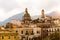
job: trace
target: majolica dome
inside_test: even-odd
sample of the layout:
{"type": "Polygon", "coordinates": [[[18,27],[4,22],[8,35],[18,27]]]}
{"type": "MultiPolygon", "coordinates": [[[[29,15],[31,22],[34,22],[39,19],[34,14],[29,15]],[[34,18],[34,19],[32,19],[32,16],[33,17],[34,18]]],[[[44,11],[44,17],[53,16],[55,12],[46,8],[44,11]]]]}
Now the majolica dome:
{"type": "Polygon", "coordinates": [[[26,7],[25,12],[25,13],[23,17],[30,17],[30,13],[29,15],[28,11],[26,7]]]}

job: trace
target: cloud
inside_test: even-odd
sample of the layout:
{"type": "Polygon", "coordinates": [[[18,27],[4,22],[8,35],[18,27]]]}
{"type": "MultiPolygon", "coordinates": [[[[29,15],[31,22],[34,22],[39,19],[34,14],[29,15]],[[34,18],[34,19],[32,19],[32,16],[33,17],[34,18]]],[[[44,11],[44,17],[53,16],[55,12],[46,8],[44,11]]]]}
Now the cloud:
{"type": "Polygon", "coordinates": [[[16,14],[18,14],[19,12],[23,12],[24,10],[27,6],[28,10],[31,16],[34,16],[34,15],[40,15],[41,14],[41,9],[43,9],[44,8],[46,12],[59,9],[60,10],[60,8],[59,8],[60,7],[60,0],[0,0],[0,12],[1,14],[0,14],[0,20],[2,20],[2,21],[16,14]],[[58,6],[59,6],[59,7],[58,6]],[[57,7],[58,7],[58,8],[57,7]]]}
{"type": "Polygon", "coordinates": [[[7,12],[12,10],[18,6],[17,2],[15,1],[17,0],[0,0],[1,4],[0,2],[0,7],[4,9],[6,10],[4,11],[8,11],[7,12]]]}

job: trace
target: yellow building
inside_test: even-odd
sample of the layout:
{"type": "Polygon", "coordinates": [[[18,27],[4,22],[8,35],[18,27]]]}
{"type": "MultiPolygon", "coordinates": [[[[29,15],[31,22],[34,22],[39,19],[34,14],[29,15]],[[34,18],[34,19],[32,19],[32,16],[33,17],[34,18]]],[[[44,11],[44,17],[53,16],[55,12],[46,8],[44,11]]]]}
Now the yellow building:
{"type": "Polygon", "coordinates": [[[4,29],[0,29],[0,40],[19,40],[18,33],[11,30],[4,29]]]}

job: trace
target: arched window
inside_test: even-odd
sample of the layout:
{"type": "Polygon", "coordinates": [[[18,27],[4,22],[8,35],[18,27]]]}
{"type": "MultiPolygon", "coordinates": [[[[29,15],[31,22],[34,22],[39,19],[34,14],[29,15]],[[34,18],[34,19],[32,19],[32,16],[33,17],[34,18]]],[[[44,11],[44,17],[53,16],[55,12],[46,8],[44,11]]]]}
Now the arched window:
{"type": "Polygon", "coordinates": [[[56,30],[59,31],[59,28],[56,30]]]}
{"type": "Polygon", "coordinates": [[[2,39],[4,39],[4,36],[2,36],[2,39]]]}
{"type": "Polygon", "coordinates": [[[33,30],[31,34],[32,35],[34,35],[33,30]]]}
{"type": "Polygon", "coordinates": [[[23,34],[23,31],[21,31],[21,34],[23,34]]]}
{"type": "Polygon", "coordinates": [[[40,33],[38,30],[37,33],[40,33]]]}
{"type": "Polygon", "coordinates": [[[29,35],[28,31],[26,31],[25,35],[29,35]]]}
{"type": "Polygon", "coordinates": [[[47,30],[46,30],[47,32],[49,31],[47,30]]]}
{"type": "Polygon", "coordinates": [[[16,37],[17,36],[14,36],[14,40],[16,37]]]}
{"type": "Polygon", "coordinates": [[[55,30],[56,32],[56,29],[55,30]]]}

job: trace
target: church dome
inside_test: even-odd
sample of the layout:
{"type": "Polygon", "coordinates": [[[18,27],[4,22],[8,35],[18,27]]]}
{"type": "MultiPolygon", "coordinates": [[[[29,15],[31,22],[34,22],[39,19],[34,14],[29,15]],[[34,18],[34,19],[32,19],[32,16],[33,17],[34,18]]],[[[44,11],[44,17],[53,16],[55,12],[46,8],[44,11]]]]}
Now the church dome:
{"type": "Polygon", "coordinates": [[[27,7],[25,10],[25,13],[23,17],[30,17],[30,15],[27,10],[27,7]]]}
{"type": "Polygon", "coordinates": [[[26,14],[25,12],[24,17],[30,17],[30,16],[27,12],[26,14]]]}

